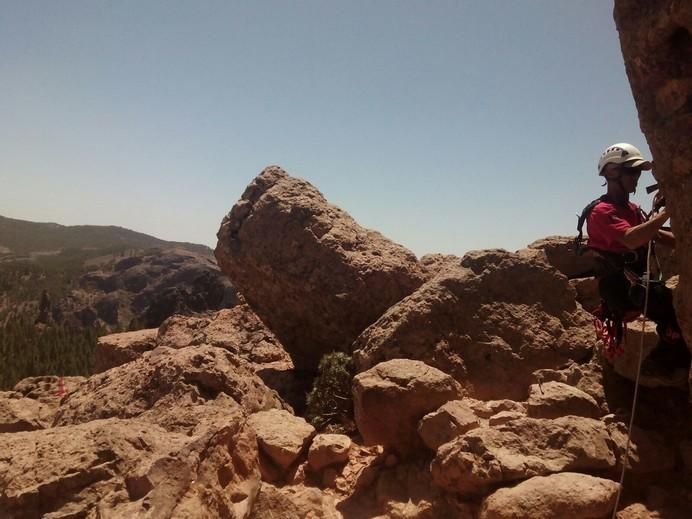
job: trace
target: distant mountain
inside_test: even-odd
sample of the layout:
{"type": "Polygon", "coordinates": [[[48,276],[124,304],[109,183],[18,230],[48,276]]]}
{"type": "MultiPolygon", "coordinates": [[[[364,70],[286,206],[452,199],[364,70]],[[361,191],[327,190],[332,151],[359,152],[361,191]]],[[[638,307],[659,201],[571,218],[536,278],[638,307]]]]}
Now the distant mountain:
{"type": "Polygon", "coordinates": [[[52,223],[39,223],[0,217],[0,324],[21,315],[38,322],[115,331],[157,326],[166,318],[175,313],[185,314],[215,310],[237,304],[236,292],[229,281],[219,270],[211,249],[203,245],[167,241],[120,227],[110,226],[64,226],[52,223]]]}
{"type": "Polygon", "coordinates": [[[95,226],[91,225],[65,226],[54,223],[39,223],[0,216],[0,258],[33,258],[44,255],[53,255],[67,250],[82,251],[88,256],[98,255],[99,252],[108,251],[116,252],[131,249],[169,248],[173,247],[211,256],[211,249],[207,246],[183,242],[172,242],[117,226],[95,226]]]}

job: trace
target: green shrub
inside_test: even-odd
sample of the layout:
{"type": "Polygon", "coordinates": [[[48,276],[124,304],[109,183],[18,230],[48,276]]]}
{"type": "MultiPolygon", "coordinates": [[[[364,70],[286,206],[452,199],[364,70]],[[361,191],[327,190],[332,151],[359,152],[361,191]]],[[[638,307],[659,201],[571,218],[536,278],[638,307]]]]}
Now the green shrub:
{"type": "Polygon", "coordinates": [[[352,358],[347,354],[340,352],[333,352],[323,356],[318,366],[318,375],[314,381],[312,389],[307,398],[307,407],[306,418],[317,430],[323,430],[328,427],[332,430],[349,431],[353,429],[353,405],[351,387],[354,370],[352,358]]]}

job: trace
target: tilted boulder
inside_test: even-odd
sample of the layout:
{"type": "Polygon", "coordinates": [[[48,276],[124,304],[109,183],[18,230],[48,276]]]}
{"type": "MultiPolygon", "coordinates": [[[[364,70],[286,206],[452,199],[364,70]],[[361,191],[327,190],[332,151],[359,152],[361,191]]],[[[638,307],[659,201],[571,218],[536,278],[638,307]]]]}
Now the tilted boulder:
{"type": "Polygon", "coordinates": [[[640,126],[645,134],[656,165],[654,175],[659,182],[671,217],[671,225],[676,238],[676,258],[679,266],[680,284],[675,303],[679,320],[688,345],[692,348],[692,210],[692,147],[689,142],[692,131],[692,61],[690,57],[692,46],[692,3],[673,0],[615,0],[614,14],[627,73],[639,116],[640,126]]]}
{"type": "Polygon", "coordinates": [[[211,346],[202,345],[176,350],[162,346],[146,353],[137,360],[91,377],[63,400],[55,421],[55,425],[69,425],[108,417],[130,418],[146,414],[148,420],[157,423],[174,421],[179,407],[196,406],[215,399],[222,394],[237,402],[248,413],[274,408],[281,408],[283,404],[275,392],[266,387],[246,361],[226,350],[211,346]]]}
{"type": "Polygon", "coordinates": [[[576,304],[574,291],[566,278],[546,263],[535,258],[500,250],[487,250],[467,254],[459,265],[449,265],[415,292],[391,308],[375,323],[362,333],[354,344],[354,358],[359,371],[365,370],[384,360],[403,357],[420,360],[454,376],[472,396],[482,399],[502,399],[525,400],[534,369],[559,367],[571,359],[584,360],[589,356],[595,343],[591,316],[576,304]]]}
{"type": "Polygon", "coordinates": [[[563,471],[593,471],[615,468],[616,461],[610,436],[604,423],[590,418],[568,416],[554,419],[519,418],[502,425],[474,429],[439,448],[431,466],[433,478],[438,485],[450,491],[466,494],[484,494],[495,485],[563,471]]]}
{"type": "Polygon", "coordinates": [[[418,423],[423,416],[435,410],[448,401],[459,399],[462,395],[461,387],[453,378],[439,370],[419,361],[404,359],[395,359],[376,365],[371,369],[357,375],[353,381],[354,411],[356,424],[366,444],[381,444],[405,455],[422,446],[421,440],[417,433],[418,423]]]}
{"type": "Polygon", "coordinates": [[[606,517],[614,508],[619,484],[613,481],[584,474],[566,472],[543,477],[536,476],[511,488],[502,488],[490,495],[483,503],[479,519],[552,519],[559,518],[582,519],[594,519],[606,517]]]}
{"type": "Polygon", "coordinates": [[[107,335],[99,337],[94,353],[93,368],[93,373],[99,373],[134,360],[140,357],[144,352],[152,350],[156,347],[156,339],[158,330],[153,328],[107,335]]]}
{"type": "Polygon", "coordinates": [[[424,274],[413,253],[387,239],[379,233],[362,227],[344,211],[328,203],[320,192],[306,181],[292,177],[279,167],[273,166],[267,168],[250,183],[242,197],[223,220],[217,235],[218,241],[215,253],[219,266],[241,292],[262,321],[274,332],[291,356],[297,369],[315,370],[322,355],[332,351],[348,351],[354,339],[392,305],[413,291],[423,282],[424,274]]]}

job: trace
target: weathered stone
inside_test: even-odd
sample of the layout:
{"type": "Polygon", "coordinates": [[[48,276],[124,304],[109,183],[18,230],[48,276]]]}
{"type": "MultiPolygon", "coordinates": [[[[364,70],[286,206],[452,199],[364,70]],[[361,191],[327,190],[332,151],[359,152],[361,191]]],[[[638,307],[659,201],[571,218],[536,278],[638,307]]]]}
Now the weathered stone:
{"type": "Polygon", "coordinates": [[[315,429],[302,418],[294,415],[284,410],[272,409],[251,414],[249,422],[255,431],[260,449],[277,465],[282,469],[286,469],[295,462],[306,448],[315,433],[315,429]]]}
{"type": "Polygon", "coordinates": [[[479,519],[552,519],[559,518],[582,519],[598,519],[606,517],[614,508],[619,484],[613,481],[584,474],[566,472],[547,476],[536,476],[511,488],[502,488],[490,495],[483,503],[479,519]]]}
{"type": "Polygon", "coordinates": [[[353,382],[354,408],[356,424],[366,444],[381,444],[405,456],[422,444],[417,432],[418,421],[426,414],[437,409],[443,404],[451,400],[459,399],[463,394],[459,385],[453,378],[437,369],[415,360],[395,359],[377,365],[371,369],[357,375],[353,382]]]}
{"type": "Polygon", "coordinates": [[[13,390],[28,398],[33,399],[56,408],[63,397],[77,390],[82,383],[86,381],[86,377],[75,376],[71,377],[49,376],[41,376],[37,377],[29,377],[21,380],[14,386],[13,390]]]}
{"type": "Polygon", "coordinates": [[[348,352],[354,339],[392,305],[413,291],[423,282],[424,274],[414,254],[376,232],[362,228],[344,211],[328,203],[319,191],[306,181],[291,177],[279,167],[271,166],[254,179],[221,224],[215,253],[220,266],[257,314],[275,333],[291,356],[297,369],[315,370],[323,354],[336,350],[348,352]]]}
{"type": "MultiPolygon", "coordinates": [[[[66,425],[112,417],[129,418],[146,414],[146,419],[158,424],[161,420],[174,425],[176,418],[176,406],[194,406],[216,398],[219,394],[224,393],[240,404],[246,412],[251,413],[256,411],[282,407],[282,403],[276,394],[265,386],[246,361],[223,349],[210,346],[195,346],[177,350],[165,347],[159,347],[134,361],[93,376],[64,398],[55,420],[56,425],[66,425]]],[[[193,425],[186,423],[184,427],[193,425]]]]}
{"type": "Polygon", "coordinates": [[[503,411],[526,414],[526,405],[520,402],[516,402],[508,399],[483,401],[465,397],[464,402],[473,411],[476,416],[483,419],[487,419],[503,411]]]}
{"type": "Polygon", "coordinates": [[[393,358],[407,358],[421,360],[451,375],[462,384],[471,396],[485,400],[507,398],[520,401],[526,398],[532,372],[537,369],[559,367],[571,359],[582,360],[587,358],[596,344],[591,316],[576,304],[575,295],[566,278],[542,261],[501,250],[469,252],[463,259],[460,266],[448,266],[414,293],[389,309],[379,320],[362,333],[354,345],[354,357],[358,370],[365,370],[382,361],[393,358]]]}
{"type": "Polygon", "coordinates": [[[595,418],[603,414],[594,398],[577,388],[560,382],[551,381],[544,383],[531,385],[529,397],[527,403],[527,414],[532,417],[539,418],[555,418],[566,415],[575,415],[595,418]]]}
{"type": "Polygon", "coordinates": [[[6,433],[22,431],[29,431],[48,427],[52,422],[52,412],[50,407],[33,399],[22,397],[20,393],[6,392],[0,392],[0,433],[6,433]]]}
{"type": "Polygon", "coordinates": [[[488,420],[488,425],[495,426],[505,424],[511,421],[525,417],[527,414],[513,411],[502,411],[492,416],[488,420]]]}
{"type": "Polygon", "coordinates": [[[317,434],[313,440],[308,451],[308,463],[312,469],[318,471],[328,466],[345,462],[348,458],[352,442],[348,436],[341,434],[317,434]]]}
{"type": "Polygon", "coordinates": [[[639,115],[640,126],[645,134],[656,165],[654,175],[660,184],[671,219],[671,225],[676,238],[676,254],[679,268],[680,284],[675,303],[679,320],[688,345],[692,345],[692,213],[689,209],[692,205],[692,148],[689,144],[692,129],[692,3],[673,0],[615,0],[614,14],[627,74],[639,115]]]}
{"type": "Polygon", "coordinates": [[[94,353],[93,368],[94,373],[99,373],[134,360],[140,357],[144,352],[152,350],[156,347],[156,338],[158,330],[155,328],[114,334],[99,337],[94,353]]]}
{"type": "Polygon", "coordinates": [[[476,427],[480,427],[480,421],[473,411],[465,404],[463,400],[453,400],[444,404],[437,410],[424,416],[419,423],[418,432],[423,441],[428,448],[435,450],[441,445],[459,436],[476,427]]]}
{"type": "Polygon", "coordinates": [[[468,494],[484,494],[494,485],[558,472],[580,470],[587,471],[611,469],[616,463],[608,432],[603,422],[583,417],[569,416],[552,420],[529,418],[518,419],[499,426],[474,429],[453,441],[441,446],[431,466],[434,481],[446,490],[468,494]]]}
{"type": "Polygon", "coordinates": [[[607,413],[608,409],[604,387],[603,372],[603,364],[597,357],[589,362],[584,364],[580,364],[573,362],[559,369],[545,369],[534,372],[532,377],[536,383],[544,383],[552,381],[564,383],[577,388],[592,397],[598,404],[603,414],[607,413]]]}

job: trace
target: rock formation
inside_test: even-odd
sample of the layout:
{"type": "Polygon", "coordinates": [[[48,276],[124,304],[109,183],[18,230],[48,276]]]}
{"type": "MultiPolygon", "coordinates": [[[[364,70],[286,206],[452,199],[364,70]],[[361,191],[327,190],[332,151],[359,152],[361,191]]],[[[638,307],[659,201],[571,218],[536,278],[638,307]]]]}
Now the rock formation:
{"type": "Polygon", "coordinates": [[[557,367],[572,359],[583,360],[589,356],[595,343],[590,316],[575,303],[575,293],[564,276],[538,258],[498,250],[469,252],[458,264],[448,265],[411,295],[392,307],[375,323],[362,333],[354,344],[356,364],[361,371],[384,360],[400,357],[421,360],[451,375],[465,387],[469,394],[483,399],[506,398],[521,400],[525,398],[531,373],[537,369],[557,367]]]}
{"type": "Polygon", "coordinates": [[[679,319],[688,345],[692,345],[692,210],[692,148],[689,143],[692,132],[692,4],[674,0],[616,0],[614,13],[627,73],[638,112],[641,127],[646,136],[655,164],[654,175],[659,182],[671,216],[672,229],[676,237],[676,253],[680,272],[680,289],[677,293],[676,303],[679,319]]]}
{"type": "Polygon", "coordinates": [[[414,254],[373,231],[361,227],[345,212],[327,202],[319,191],[306,181],[291,177],[278,167],[269,167],[254,179],[221,224],[215,254],[220,266],[257,314],[277,336],[291,356],[297,369],[315,370],[323,354],[333,351],[348,351],[354,339],[392,305],[413,291],[422,283],[424,274],[414,254]]]}

